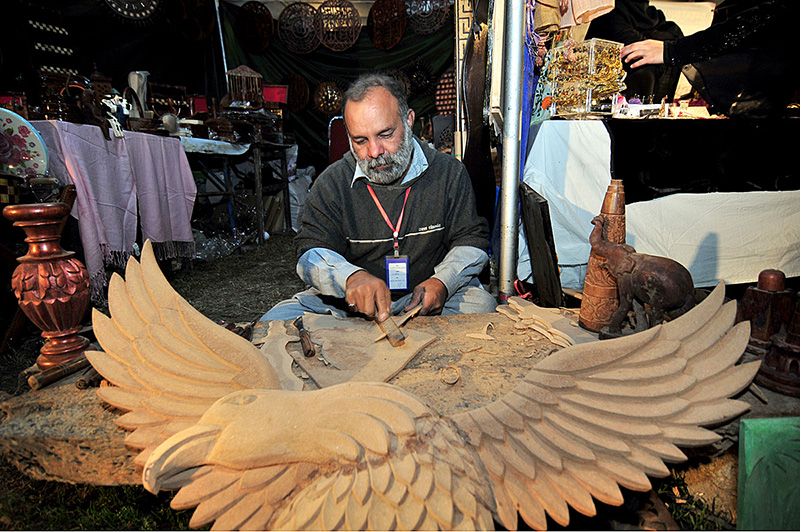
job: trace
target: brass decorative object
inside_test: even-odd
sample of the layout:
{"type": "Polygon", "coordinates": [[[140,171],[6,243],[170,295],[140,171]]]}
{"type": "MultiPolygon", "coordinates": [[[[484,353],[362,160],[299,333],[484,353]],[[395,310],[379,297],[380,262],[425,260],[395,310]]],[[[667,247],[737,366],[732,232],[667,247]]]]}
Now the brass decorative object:
{"type": "Polygon", "coordinates": [[[278,31],[282,42],[292,53],[305,54],[314,51],[320,44],[319,36],[316,25],[316,9],[307,3],[295,2],[286,7],[281,13],[278,22],[278,31]]]}
{"type": "Polygon", "coordinates": [[[724,284],[720,284],[703,302],[685,316],[642,333],[607,342],[592,342],[564,348],[538,363],[512,391],[493,403],[449,417],[441,415],[403,388],[379,382],[348,382],[313,391],[288,391],[281,388],[281,378],[265,356],[251,343],[202,316],[172,289],[160,271],[149,242],[143,247],[142,262],[128,261],[125,280],[115,274],[109,286],[110,317],[94,311],[94,330],[105,352],[87,351],[92,366],[113,385],[96,391],[103,400],[126,413],[116,423],[131,432],[125,443],[142,451],[135,461],[143,465],[143,484],[148,490],[179,489],[171,504],[176,510],[198,506],[189,525],[197,528],[213,522],[214,529],[353,529],[493,529],[496,521],[509,530],[517,530],[519,514],[529,527],[546,529],[548,516],[564,527],[570,522],[570,508],[587,515],[596,514],[595,499],[614,506],[624,503],[620,486],[644,492],[652,488],[648,476],[669,476],[665,463],[687,459],[676,445],[704,446],[721,438],[700,426],[721,423],[746,411],[747,403],[727,399],[750,385],[759,363],[736,365],[749,336],[748,324],[733,325],[737,303],[724,303],[724,284]]]}
{"type": "Polygon", "coordinates": [[[28,250],[26,255],[17,259],[20,264],[13,273],[11,285],[23,311],[42,332],[45,342],[37,359],[37,366],[43,370],[69,362],[82,354],[89,344],[88,339],[78,335],[89,300],[89,284],[87,271],[82,263],[74,258],[74,252],[64,250],[60,244],[60,236],[64,221],[70,210],[70,206],[64,203],[43,203],[39,204],[9,205],[3,209],[3,215],[25,231],[28,250]]]}
{"type": "Polygon", "coordinates": [[[576,43],[570,39],[567,43],[554,49],[547,76],[548,80],[553,84],[553,107],[551,111],[554,115],[582,117],[591,114],[611,115],[615,108],[616,97],[625,87],[624,80],[625,74],[620,57],[620,50],[623,44],[596,38],[576,43]]]}
{"type": "Polygon", "coordinates": [[[757,285],[747,288],[739,303],[737,315],[737,321],[749,321],[751,325],[751,337],[748,345],[747,351],[763,358],[769,353],[772,347],[772,336],[780,332],[781,328],[788,324],[792,315],[792,306],[795,295],[794,291],[786,288],[785,275],[781,270],[767,269],[759,273],[757,285]]]}
{"type": "Polygon", "coordinates": [[[160,0],[139,0],[134,2],[123,0],[104,0],[105,5],[112,9],[114,13],[128,20],[138,22],[144,22],[151,18],[156,12],[159,6],[160,0]]]}
{"type": "Polygon", "coordinates": [[[371,35],[373,45],[377,48],[383,50],[390,50],[401,41],[408,24],[404,0],[377,0],[371,7],[368,15],[367,28],[371,35]]]}
{"type": "Polygon", "coordinates": [[[252,0],[245,3],[235,20],[234,25],[236,37],[243,49],[248,52],[254,54],[259,54],[266,50],[270,44],[274,28],[274,23],[273,18],[269,9],[264,3],[252,0]]]}
{"type": "Polygon", "coordinates": [[[410,92],[412,96],[420,96],[428,94],[434,89],[433,80],[433,74],[432,69],[426,62],[418,58],[405,70],[409,80],[410,92]]]}
{"type": "Polygon", "coordinates": [[[188,41],[193,42],[199,42],[209,39],[214,33],[216,22],[216,12],[214,0],[176,0],[180,7],[172,8],[180,14],[173,23],[183,38],[188,41]]]}
{"type": "Polygon", "coordinates": [[[394,68],[386,71],[386,74],[394,78],[404,85],[406,91],[406,95],[408,98],[411,94],[411,84],[408,75],[403,71],[399,69],[394,68]]]}
{"type": "Polygon", "coordinates": [[[454,69],[450,68],[440,78],[436,88],[435,99],[437,114],[455,114],[456,108],[456,90],[454,69]]]}
{"type": "Polygon", "coordinates": [[[233,103],[239,106],[260,107],[263,103],[263,76],[245,65],[242,65],[230,71],[226,72],[230,94],[233,103]]]}
{"type": "Polygon", "coordinates": [[[342,107],[343,95],[335,82],[331,81],[326,81],[319,84],[314,93],[314,98],[315,108],[320,112],[328,116],[332,116],[340,113],[342,107]]]}
{"type": "Polygon", "coordinates": [[[795,397],[800,397],[800,299],[798,299],[791,318],[786,327],[771,337],[772,347],[764,359],[755,381],[765,387],[783,394],[795,397]]]}
{"type": "Polygon", "coordinates": [[[409,25],[413,31],[421,35],[426,35],[434,33],[443,27],[449,18],[450,4],[449,0],[405,0],[406,10],[409,25]]]}
{"type": "MultiPolygon", "coordinates": [[[[589,258],[584,284],[579,317],[579,324],[590,331],[598,332],[605,326],[609,324],[619,305],[616,280],[603,266],[604,260],[592,251],[589,258]]],[[[605,195],[601,210],[605,223],[603,227],[603,237],[606,241],[618,244],[625,244],[626,237],[625,204],[624,188],[621,180],[612,179],[605,195]]]]}
{"type": "Polygon", "coordinates": [[[288,85],[287,104],[290,110],[295,113],[305,108],[308,103],[310,96],[309,86],[304,77],[299,74],[293,72],[288,74],[284,80],[284,84],[288,85]]]}
{"type": "Polygon", "coordinates": [[[351,47],[357,40],[361,30],[361,22],[359,12],[349,0],[327,0],[317,7],[315,22],[316,32],[322,45],[334,51],[343,51],[351,47]]]}

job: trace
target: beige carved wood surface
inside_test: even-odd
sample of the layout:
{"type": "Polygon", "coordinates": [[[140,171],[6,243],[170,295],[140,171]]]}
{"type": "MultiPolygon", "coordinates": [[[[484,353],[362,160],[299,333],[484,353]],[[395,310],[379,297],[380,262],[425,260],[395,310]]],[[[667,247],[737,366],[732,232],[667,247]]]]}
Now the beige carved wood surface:
{"type": "MultiPolygon", "coordinates": [[[[406,331],[406,339],[402,345],[394,347],[385,338],[375,341],[382,334],[374,322],[359,318],[346,319],[338,318],[328,315],[306,315],[304,319],[305,326],[316,346],[317,356],[307,358],[297,349],[291,350],[291,356],[306,373],[318,388],[349,382],[384,382],[397,375],[418,352],[436,339],[434,335],[421,331],[406,331]]],[[[291,327],[287,321],[287,327],[291,327]]]]}
{"type": "MultiPolygon", "coordinates": [[[[144,466],[142,481],[148,490],[180,489],[173,501],[173,508],[197,507],[191,525],[212,524],[218,529],[489,528],[495,519],[511,530],[518,526],[518,513],[531,528],[547,528],[546,515],[563,525],[569,523],[569,507],[588,515],[595,514],[594,500],[621,505],[620,486],[642,491],[651,488],[648,477],[669,474],[664,463],[686,459],[676,445],[706,445],[720,437],[700,426],[724,422],[746,411],[748,404],[727,399],[750,385],[758,364],[736,365],[750,334],[747,324],[734,325],[735,303],[724,304],[724,287],[718,287],[703,303],[677,320],[639,334],[608,341],[579,344],[557,351],[510,380],[507,393],[495,398],[486,393],[456,400],[464,410],[444,415],[430,401],[392,383],[350,382],[312,391],[286,391],[279,374],[255,346],[201,316],[168,286],[147,243],[140,264],[129,262],[126,281],[111,279],[109,300],[111,318],[95,314],[95,332],[106,353],[88,353],[91,362],[114,386],[97,391],[102,400],[126,412],[114,421],[130,432],[125,443],[142,451],[136,461],[144,466]]],[[[499,330],[506,325],[519,337],[530,333],[504,315],[503,320],[448,338],[446,353],[463,355],[460,360],[448,360],[441,380],[457,390],[459,367],[476,366],[469,356],[482,350],[495,359],[506,354],[499,330]],[[484,343],[495,347],[458,348],[463,338],[484,343]]],[[[481,373],[470,372],[464,384],[480,382],[481,373]]],[[[422,377],[416,381],[423,388],[432,384],[422,377]]]]}

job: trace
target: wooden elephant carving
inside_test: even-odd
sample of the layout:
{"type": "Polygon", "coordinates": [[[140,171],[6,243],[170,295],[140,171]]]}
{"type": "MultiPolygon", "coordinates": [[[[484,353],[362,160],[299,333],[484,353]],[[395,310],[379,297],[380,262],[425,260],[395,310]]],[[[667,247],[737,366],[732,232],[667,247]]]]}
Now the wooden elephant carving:
{"type": "Polygon", "coordinates": [[[694,286],[690,272],[678,262],[669,258],[638,253],[630,245],[613,243],[603,238],[604,218],[598,215],[591,221],[595,226],[590,236],[592,250],[601,260],[605,260],[602,265],[618,282],[619,307],[612,317],[610,323],[600,331],[600,339],[622,336],[621,325],[631,308],[635,311],[637,332],[661,323],[665,317],[673,319],[685,313],[695,306],[694,286]]]}

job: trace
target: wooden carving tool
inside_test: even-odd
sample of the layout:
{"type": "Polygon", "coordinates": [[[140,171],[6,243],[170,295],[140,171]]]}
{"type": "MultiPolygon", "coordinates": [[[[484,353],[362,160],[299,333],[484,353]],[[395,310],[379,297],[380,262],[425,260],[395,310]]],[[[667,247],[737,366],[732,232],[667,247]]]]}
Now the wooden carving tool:
{"type": "MultiPolygon", "coordinates": [[[[421,303],[404,314],[400,316],[395,320],[392,317],[393,323],[397,328],[399,333],[399,327],[406,323],[410,319],[420,312],[422,305],[421,303]]],[[[373,341],[377,342],[388,336],[387,330],[381,323],[377,323],[382,333],[373,341]]],[[[402,343],[398,344],[393,343],[390,338],[390,344],[394,346],[403,344],[402,343]]],[[[403,341],[406,337],[400,332],[403,341]]],[[[387,326],[391,328],[391,325],[387,326]]]]}
{"type": "Polygon", "coordinates": [[[309,358],[315,356],[315,347],[311,340],[308,332],[304,326],[302,317],[299,317],[294,320],[293,325],[298,329],[302,350],[305,357],[309,358]]]}
{"type": "Polygon", "coordinates": [[[32,390],[38,390],[50,384],[75,373],[91,365],[85,355],[86,354],[82,354],[70,361],[43,371],[28,378],[28,383],[32,390]]]}
{"type": "Polygon", "coordinates": [[[382,322],[376,322],[379,327],[393,347],[396,347],[404,344],[405,340],[405,336],[399,328],[391,316],[382,322]]]}
{"type": "Polygon", "coordinates": [[[420,304],[415,307],[401,316],[396,321],[391,316],[383,322],[377,322],[377,323],[383,334],[374,340],[377,341],[385,337],[389,340],[390,345],[394,347],[402,345],[405,341],[405,336],[399,328],[401,326],[414,316],[421,310],[422,304],[420,304]]]}

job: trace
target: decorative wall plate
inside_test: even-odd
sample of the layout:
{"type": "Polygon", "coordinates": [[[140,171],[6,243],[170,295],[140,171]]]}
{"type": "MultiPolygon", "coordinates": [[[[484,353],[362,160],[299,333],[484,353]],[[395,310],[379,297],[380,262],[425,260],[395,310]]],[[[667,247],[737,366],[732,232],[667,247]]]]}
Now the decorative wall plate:
{"type": "Polygon", "coordinates": [[[318,7],[315,21],[317,33],[322,44],[333,51],[343,51],[351,47],[357,40],[361,30],[361,21],[357,8],[348,0],[327,0],[318,7]]]}
{"type": "Polygon", "coordinates": [[[324,81],[317,86],[314,95],[315,108],[320,112],[328,116],[332,116],[340,112],[342,105],[343,96],[341,91],[335,82],[331,81],[324,81]]]}
{"type": "Polygon", "coordinates": [[[257,54],[261,53],[269,46],[273,32],[273,18],[271,12],[265,4],[252,0],[245,3],[235,20],[236,37],[244,50],[250,53],[257,54]]]}
{"type": "Polygon", "coordinates": [[[288,85],[288,99],[287,103],[291,112],[297,112],[305,108],[308,103],[310,89],[304,77],[299,74],[293,72],[288,74],[284,80],[284,84],[288,85]]]}
{"type": "Polygon", "coordinates": [[[408,76],[404,71],[394,68],[386,71],[386,74],[394,78],[404,85],[406,91],[406,95],[408,98],[411,94],[411,83],[408,76]]]}
{"type": "Polygon", "coordinates": [[[433,81],[433,74],[432,69],[428,63],[417,58],[405,71],[410,83],[410,92],[412,96],[421,96],[427,94],[434,88],[433,81]]]}
{"type": "Polygon", "coordinates": [[[105,3],[117,14],[127,19],[138,21],[143,21],[151,17],[158,8],[160,0],[104,0],[105,3]]]}
{"type": "Polygon", "coordinates": [[[316,49],[320,43],[319,35],[316,28],[316,9],[311,5],[300,2],[295,2],[286,7],[280,14],[278,24],[278,31],[281,40],[290,51],[299,54],[309,53],[316,49]]]}
{"type": "Polygon", "coordinates": [[[405,0],[407,14],[409,25],[413,31],[421,35],[431,34],[439,30],[447,22],[450,9],[450,3],[446,0],[405,0]]]}
{"type": "Polygon", "coordinates": [[[384,50],[389,50],[398,44],[401,40],[405,32],[407,25],[407,18],[404,0],[377,0],[370,9],[367,24],[374,46],[379,49],[384,50]]]}
{"type": "Polygon", "coordinates": [[[0,108],[0,173],[22,176],[44,175],[47,171],[48,161],[47,151],[43,139],[30,123],[19,115],[6,109],[0,108]]]}

